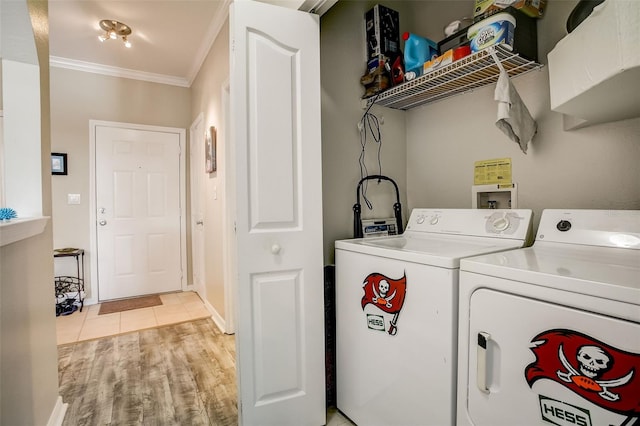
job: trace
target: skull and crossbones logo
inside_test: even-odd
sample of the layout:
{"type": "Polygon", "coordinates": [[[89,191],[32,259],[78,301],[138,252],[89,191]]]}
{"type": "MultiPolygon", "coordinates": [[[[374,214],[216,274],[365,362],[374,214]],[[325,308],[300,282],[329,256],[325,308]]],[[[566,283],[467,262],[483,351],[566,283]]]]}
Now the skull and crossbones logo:
{"type": "Polygon", "coordinates": [[[561,362],[567,371],[565,372],[558,370],[556,375],[565,382],[575,383],[582,388],[597,392],[604,399],[610,401],[616,401],[620,398],[618,394],[612,393],[607,389],[621,386],[629,382],[633,376],[634,372],[633,369],[626,375],[617,379],[609,380],[600,380],[601,377],[613,367],[613,360],[611,356],[599,346],[589,345],[581,346],[578,350],[576,358],[578,362],[579,366],[577,370],[569,363],[563,351],[562,345],[560,345],[558,355],[561,362]]]}
{"type": "Polygon", "coordinates": [[[386,307],[390,309],[392,308],[391,300],[395,297],[396,291],[394,290],[392,294],[388,296],[387,295],[390,289],[390,285],[387,280],[382,279],[379,282],[376,290],[376,285],[373,285],[372,288],[375,296],[372,298],[373,304],[385,304],[386,307]]]}

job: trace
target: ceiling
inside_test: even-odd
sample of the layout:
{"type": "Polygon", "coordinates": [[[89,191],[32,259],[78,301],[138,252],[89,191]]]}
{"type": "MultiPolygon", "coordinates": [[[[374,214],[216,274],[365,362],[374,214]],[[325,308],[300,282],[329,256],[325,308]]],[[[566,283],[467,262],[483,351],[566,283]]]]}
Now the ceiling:
{"type": "Polygon", "coordinates": [[[49,0],[49,33],[51,65],[110,75],[146,80],[187,87],[191,85],[213,41],[227,18],[230,0],[49,0]],[[105,33],[98,27],[101,19],[117,20],[133,28],[129,38],[133,46],[127,49],[120,39],[100,42],[98,36],[105,33]]]}

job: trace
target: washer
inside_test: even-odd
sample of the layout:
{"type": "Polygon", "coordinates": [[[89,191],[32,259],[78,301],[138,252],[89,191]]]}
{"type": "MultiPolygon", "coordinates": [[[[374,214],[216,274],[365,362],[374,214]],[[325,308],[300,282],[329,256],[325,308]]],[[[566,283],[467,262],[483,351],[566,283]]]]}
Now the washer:
{"type": "Polygon", "coordinates": [[[455,420],[455,409],[458,273],[460,258],[522,247],[527,239],[533,213],[529,210],[505,210],[413,209],[404,235],[336,241],[336,366],[337,408],[357,424],[369,426],[382,425],[452,425],[455,420]]]}
{"type": "Polygon", "coordinates": [[[459,342],[457,408],[457,425],[638,425],[640,414],[640,211],[544,210],[535,242],[531,247],[461,260],[460,280],[459,342]]]}

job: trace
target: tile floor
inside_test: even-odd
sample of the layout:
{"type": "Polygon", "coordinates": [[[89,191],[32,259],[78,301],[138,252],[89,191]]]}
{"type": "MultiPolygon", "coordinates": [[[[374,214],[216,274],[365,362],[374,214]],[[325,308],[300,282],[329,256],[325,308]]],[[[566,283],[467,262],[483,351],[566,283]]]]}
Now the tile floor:
{"type": "Polygon", "coordinates": [[[330,407],[327,409],[326,426],[356,426],[351,421],[340,413],[335,407],[330,407]]]}
{"type": "Polygon", "coordinates": [[[149,328],[192,320],[211,316],[196,292],[181,292],[160,295],[163,304],[159,306],[133,310],[110,314],[98,315],[100,304],[85,306],[81,312],[77,311],[70,315],[56,317],[57,339],[58,345],[99,338],[149,328]]]}

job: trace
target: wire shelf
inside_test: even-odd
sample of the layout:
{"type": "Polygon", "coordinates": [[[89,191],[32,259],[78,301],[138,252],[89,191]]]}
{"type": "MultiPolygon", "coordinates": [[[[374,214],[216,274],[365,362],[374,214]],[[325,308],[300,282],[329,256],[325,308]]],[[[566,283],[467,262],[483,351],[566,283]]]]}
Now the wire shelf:
{"type": "MultiPolygon", "coordinates": [[[[497,82],[500,71],[489,52],[489,48],[475,53],[452,63],[442,68],[431,72],[380,93],[377,97],[368,98],[367,106],[373,103],[396,109],[407,110],[422,105],[440,100],[497,82]]],[[[511,78],[543,67],[543,65],[524,58],[502,46],[503,45],[493,47],[500,61],[511,78]]]]}

